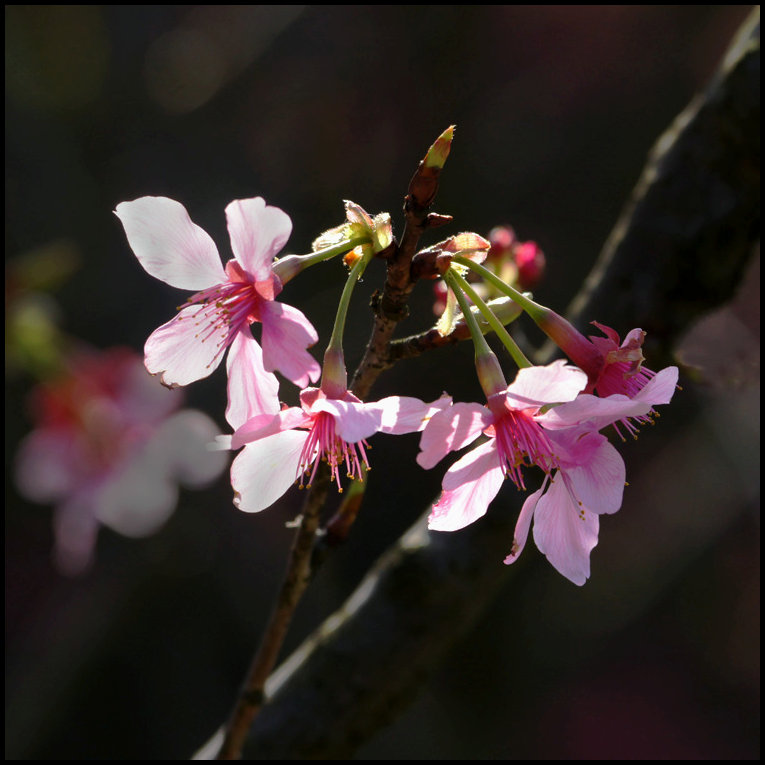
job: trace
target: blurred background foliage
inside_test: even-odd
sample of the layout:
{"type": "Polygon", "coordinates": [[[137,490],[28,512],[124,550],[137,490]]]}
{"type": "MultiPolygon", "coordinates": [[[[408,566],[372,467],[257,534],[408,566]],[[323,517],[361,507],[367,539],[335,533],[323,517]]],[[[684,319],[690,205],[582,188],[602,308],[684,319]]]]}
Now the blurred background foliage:
{"type": "MultiPolygon", "coordinates": [[[[148,194],[177,198],[230,257],[223,207],[232,199],[260,195],[289,213],[295,226],[287,251],[306,253],[314,236],[343,219],[342,199],[351,199],[372,213],[391,211],[398,235],[406,183],[427,147],[451,123],[458,128],[435,208],[456,218],[444,235],[510,223],[520,238],[536,240],[547,255],[547,273],[535,297],[561,312],[575,295],[639,175],[653,141],[706,83],[749,6],[32,6],[6,6],[6,759],[181,759],[189,757],[226,717],[267,617],[292,536],[285,524],[299,512],[298,491],[257,517],[236,512],[225,476],[208,491],[183,493],[178,511],[157,535],[139,542],[102,531],[95,567],[87,576],[68,580],[52,567],[51,509],[24,502],[11,481],[16,445],[31,426],[25,394],[46,367],[45,340],[61,331],[101,348],[124,344],[140,350],[150,331],[171,317],[181,293],[145,275],[112,212],[118,202],[148,194]]],[[[590,583],[579,589],[563,579],[531,547],[488,614],[427,683],[406,712],[359,749],[357,759],[599,759],[756,759],[759,753],[759,255],[735,300],[691,333],[689,353],[712,373],[688,380],[655,429],[623,448],[630,484],[622,511],[603,523],[590,583]],[[702,415],[686,421],[683,401],[703,402],[702,415]]],[[[298,612],[287,649],[342,602],[375,558],[423,511],[438,492],[442,472],[416,468],[417,438],[375,439],[368,497],[350,539],[321,569],[298,612]]],[[[458,399],[479,396],[468,344],[401,364],[380,378],[371,395],[408,394],[432,400],[445,388],[458,399]]],[[[284,298],[307,314],[326,341],[342,283],[342,266],[334,261],[287,285],[284,298]]],[[[367,299],[384,271],[371,267],[350,311],[345,353],[350,369],[358,361],[371,326],[367,299]]],[[[187,402],[210,414],[224,430],[225,376],[221,370],[187,390],[187,402]]],[[[422,284],[401,332],[417,332],[431,325],[433,293],[422,284]]],[[[284,383],[282,396],[293,404],[296,392],[284,383]]]]}

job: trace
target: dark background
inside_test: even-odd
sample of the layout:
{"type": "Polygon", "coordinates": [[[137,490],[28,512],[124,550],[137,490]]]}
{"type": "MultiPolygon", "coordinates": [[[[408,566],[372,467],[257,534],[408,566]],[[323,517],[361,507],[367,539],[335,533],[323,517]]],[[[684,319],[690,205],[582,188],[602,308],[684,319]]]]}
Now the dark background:
{"type": "MultiPolygon", "coordinates": [[[[140,351],[148,334],[171,316],[181,293],[149,277],[139,266],[112,211],[118,202],[152,194],[178,199],[230,257],[223,209],[231,199],[260,195],[289,213],[295,227],[286,251],[305,253],[316,234],[342,221],[342,199],[351,199],[372,213],[390,211],[400,236],[402,199],[410,176],[429,145],[451,123],[458,127],[435,208],[456,218],[443,235],[511,223],[521,238],[537,240],[547,255],[549,272],[534,296],[561,313],[573,298],[636,181],[652,143],[707,81],[749,7],[269,6],[6,6],[6,254],[12,265],[43,248],[79,265],[54,294],[64,331],[98,346],[128,345],[140,351]]],[[[692,337],[714,373],[687,380],[656,428],[623,447],[630,484],[621,513],[603,520],[590,581],[580,589],[559,576],[530,544],[491,610],[449,656],[404,715],[359,749],[357,758],[755,759],[759,757],[759,267],[756,259],[736,306],[709,319],[692,337]]],[[[6,480],[6,757],[12,759],[187,759],[225,719],[268,614],[292,537],[285,525],[300,510],[297,491],[256,517],[237,512],[225,476],[209,491],[184,493],[176,514],[156,537],[136,542],[102,530],[95,569],[79,581],[64,578],[51,567],[51,509],[26,503],[6,480]]],[[[416,468],[417,438],[375,439],[368,499],[349,541],[326,562],[298,611],[287,650],[343,602],[378,555],[423,511],[438,492],[442,471],[416,468]]],[[[445,388],[457,399],[479,397],[468,344],[401,364],[380,378],[371,395],[409,394],[432,400],[445,388]]],[[[334,261],[287,285],[282,299],[307,313],[326,343],[342,283],[342,268],[334,261]]],[[[6,366],[6,478],[11,478],[15,446],[32,424],[22,405],[31,381],[22,368],[6,366]]],[[[382,266],[372,264],[351,307],[345,357],[352,370],[371,327],[366,295],[381,284],[382,266]]],[[[187,389],[187,404],[206,410],[224,428],[225,374],[221,371],[187,389]]],[[[430,289],[421,284],[402,332],[424,330],[432,322],[430,289]]],[[[281,396],[293,404],[296,392],[284,383],[281,396]]],[[[532,342],[542,341],[533,327],[522,326],[532,342]]]]}

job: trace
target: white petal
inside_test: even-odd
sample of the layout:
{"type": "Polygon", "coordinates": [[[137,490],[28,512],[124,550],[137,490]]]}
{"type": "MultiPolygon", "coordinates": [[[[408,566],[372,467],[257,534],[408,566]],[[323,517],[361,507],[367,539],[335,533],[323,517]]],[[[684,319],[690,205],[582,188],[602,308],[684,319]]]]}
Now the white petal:
{"type": "Polygon", "coordinates": [[[279,208],[267,205],[261,197],[251,199],[235,200],[226,207],[226,214],[232,249],[236,258],[245,270],[257,281],[264,281],[271,276],[273,259],[285,245],[292,231],[292,224],[288,215],[279,208]]]}
{"type": "Polygon", "coordinates": [[[234,461],[231,468],[231,481],[235,493],[234,504],[243,512],[259,512],[269,507],[281,497],[295,482],[299,465],[300,454],[308,436],[307,431],[285,431],[245,445],[243,449],[234,461]]]}
{"type": "Polygon", "coordinates": [[[196,291],[227,282],[218,250],[210,236],[201,228],[192,222],[184,206],[178,202],[164,197],[147,197],[118,204],[115,213],[123,224],[129,243],[140,263],[149,274],[175,287],[196,291]]]}

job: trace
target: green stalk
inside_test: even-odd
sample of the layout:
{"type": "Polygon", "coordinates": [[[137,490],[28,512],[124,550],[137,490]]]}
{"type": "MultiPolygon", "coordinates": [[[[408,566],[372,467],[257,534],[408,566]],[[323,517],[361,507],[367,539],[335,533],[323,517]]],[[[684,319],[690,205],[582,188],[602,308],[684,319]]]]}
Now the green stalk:
{"type": "Polygon", "coordinates": [[[484,266],[470,259],[460,255],[455,255],[453,261],[469,268],[479,275],[485,280],[489,282],[519,305],[536,321],[543,319],[548,311],[542,306],[527,297],[520,292],[509,285],[484,266]]]}
{"type": "Polygon", "coordinates": [[[345,394],[347,387],[347,371],[345,366],[343,350],[343,337],[348,308],[353,289],[366,268],[373,254],[359,258],[352,268],[349,274],[341,295],[331,336],[324,355],[324,363],[321,381],[321,389],[329,398],[338,398],[345,394]]]}
{"type": "MultiPolygon", "coordinates": [[[[491,310],[470,285],[456,270],[450,269],[449,271],[454,281],[470,298],[479,310],[507,349],[519,368],[531,367],[532,363],[526,358],[517,344],[491,310]]],[[[463,307],[463,316],[466,311],[463,307]]]]}
{"type": "Polygon", "coordinates": [[[357,246],[372,243],[371,238],[367,235],[352,238],[326,248],[304,255],[288,255],[276,261],[273,266],[273,271],[284,284],[305,269],[316,264],[330,259],[338,255],[345,254],[357,246]]]}

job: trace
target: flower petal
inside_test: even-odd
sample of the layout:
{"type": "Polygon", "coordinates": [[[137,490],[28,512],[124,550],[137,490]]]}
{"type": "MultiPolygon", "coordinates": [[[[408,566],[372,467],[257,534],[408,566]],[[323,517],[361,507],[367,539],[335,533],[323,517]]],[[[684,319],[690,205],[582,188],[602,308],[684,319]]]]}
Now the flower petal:
{"type": "Polygon", "coordinates": [[[169,387],[183,386],[208,376],[215,370],[222,360],[224,348],[229,339],[229,327],[221,324],[215,315],[217,309],[214,304],[188,306],[182,310],[171,320],[154,331],[144,346],[146,368],[152,374],[159,375],[163,384],[169,387]]]}
{"type": "Polygon", "coordinates": [[[435,413],[431,418],[424,430],[420,442],[420,452],[417,457],[418,464],[425,469],[432,468],[451,451],[455,451],[472,442],[494,419],[487,407],[474,403],[460,402],[435,413]]]}
{"type": "Polygon", "coordinates": [[[288,215],[279,208],[267,205],[261,197],[248,199],[234,200],[225,209],[233,253],[240,264],[252,277],[254,281],[265,281],[271,277],[273,259],[282,249],[288,240],[292,230],[292,224],[288,215]]]}
{"type": "Polygon", "coordinates": [[[562,476],[572,495],[572,499],[597,514],[609,514],[618,511],[621,507],[626,476],[626,470],[623,458],[605,436],[595,432],[579,433],[555,433],[556,452],[561,463],[562,476]]]}
{"type": "Polygon", "coordinates": [[[548,479],[546,475],[545,481],[540,489],[529,495],[525,501],[518,518],[514,532],[514,536],[510,554],[504,560],[505,564],[510,565],[516,561],[525,547],[532,520],[537,504],[547,485],[548,479]]]}
{"type": "Polygon", "coordinates": [[[309,381],[314,382],[319,378],[321,371],[320,364],[305,349],[318,342],[318,334],[303,313],[294,307],[275,301],[261,304],[261,319],[263,326],[261,339],[264,365],[268,371],[278,370],[288,379],[300,388],[304,388],[309,381]]]}
{"type": "Polygon", "coordinates": [[[354,443],[370,437],[380,429],[382,414],[381,410],[376,405],[331,398],[318,398],[311,408],[312,413],[323,411],[332,415],[335,419],[335,432],[342,439],[348,443],[354,443]]]}
{"type": "Polygon", "coordinates": [[[237,449],[248,443],[259,440],[277,433],[301,427],[309,428],[313,418],[299,407],[292,407],[283,410],[274,415],[263,414],[251,418],[241,425],[235,432],[231,440],[230,449],[237,449]]]}
{"type": "Polygon", "coordinates": [[[544,494],[536,505],[533,536],[538,548],[561,574],[577,585],[583,585],[590,574],[590,551],[598,544],[599,516],[585,508],[581,508],[573,501],[560,476],[555,476],[548,491],[544,494]]]}
{"type": "Polygon", "coordinates": [[[282,496],[295,482],[299,465],[300,454],[308,435],[307,431],[287,430],[247,444],[231,465],[231,480],[234,491],[234,504],[243,512],[258,512],[270,506],[282,496]]]}
{"type": "Polygon", "coordinates": [[[163,197],[152,197],[148,196],[117,205],[115,213],[122,223],[130,246],[144,269],[152,276],[175,287],[196,291],[208,288],[227,281],[218,251],[212,239],[203,229],[192,222],[184,206],[177,201],[163,197]]]}
{"type": "Polygon", "coordinates": [[[63,573],[69,576],[77,576],[85,573],[92,564],[99,527],[93,511],[93,489],[89,487],[76,494],[61,506],[57,507],[54,513],[53,526],[55,541],[55,549],[54,553],[56,566],[63,573]]]}
{"type": "Polygon", "coordinates": [[[184,409],[170,417],[162,423],[146,445],[147,458],[156,464],[162,461],[161,455],[167,455],[165,461],[167,473],[173,481],[194,489],[203,488],[219,477],[228,463],[228,456],[216,446],[216,439],[219,434],[219,428],[210,417],[198,410],[184,409]]]}
{"type": "Polygon", "coordinates": [[[428,521],[428,528],[432,530],[445,531],[453,531],[461,529],[477,520],[486,513],[488,506],[498,493],[504,479],[495,444],[493,440],[476,447],[458,461],[445,473],[443,484],[443,493],[432,509],[428,521]]]}
{"type": "Polygon", "coordinates": [[[445,409],[451,404],[451,397],[445,393],[438,399],[429,405],[414,397],[395,396],[387,397],[376,402],[382,412],[380,431],[393,434],[401,434],[422,431],[436,413],[445,409]]]}
{"type": "Polygon", "coordinates": [[[87,445],[83,443],[77,433],[71,429],[55,429],[43,428],[32,431],[22,441],[16,454],[14,470],[15,482],[20,493],[29,500],[40,503],[57,502],[72,494],[87,483],[90,479],[87,445]]]}
{"type": "Polygon", "coordinates": [[[273,415],[279,412],[280,404],[278,396],[279,382],[275,375],[266,371],[263,365],[263,354],[259,345],[252,335],[250,328],[246,326],[239,331],[232,342],[227,359],[228,384],[228,403],[225,415],[228,422],[234,430],[256,415],[267,414],[273,415]]]}
{"type": "Polygon", "coordinates": [[[678,367],[672,366],[664,369],[655,374],[637,394],[632,399],[646,401],[653,405],[669,404],[677,388],[678,372],[678,367]]]}
{"type": "Polygon", "coordinates": [[[548,430],[552,430],[574,426],[582,426],[594,430],[599,430],[616,421],[624,418],[645,415],[650,411],[651,403],[636,397],[631,399],[623,394],[614,394],[603,398],[589,394],[581,394],[574,400],[554,407],[544,414],[537,416],[535,419],[548,430]]]}
{"type": "Polygon", "coordinates": [[[520,369],[513,383],[508,386],[507,393],[508,404],[513,407],[522,409],[547,404],[574,400],[587,384],[587,376],[581,369],[571,366],[564,360],[557,360],[546,366],[534,366],[520,369]]]}

